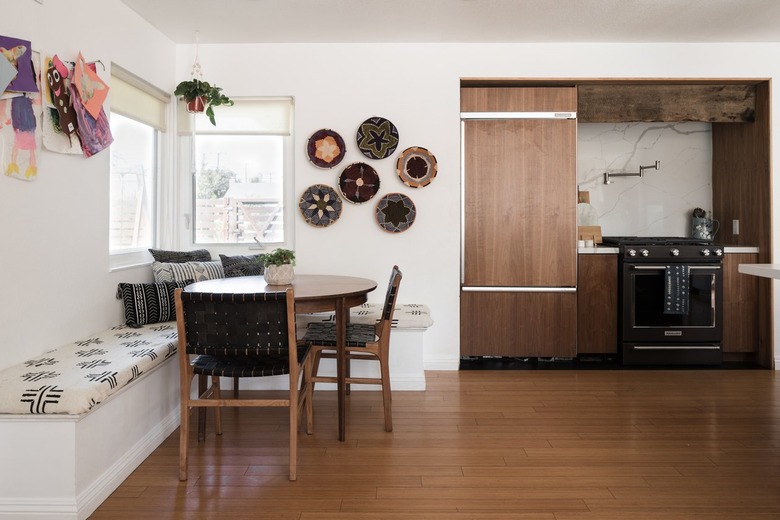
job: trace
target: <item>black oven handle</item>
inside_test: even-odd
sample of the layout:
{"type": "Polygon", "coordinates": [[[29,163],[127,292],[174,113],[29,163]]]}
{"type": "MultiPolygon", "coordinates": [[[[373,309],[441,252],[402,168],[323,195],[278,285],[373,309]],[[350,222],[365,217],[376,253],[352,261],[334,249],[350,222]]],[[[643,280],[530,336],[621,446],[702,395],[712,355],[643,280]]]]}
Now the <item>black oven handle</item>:
{"type": "MultiPolygon", "coordinates": [[[[667,265],[631,265],[631,269],[644,270],[665,270],[667,265]]],[[[696,265],[689,266],[689,270],[717,270],[721,269],[721,265],[710,265],[702,266],[696,265]]]]}

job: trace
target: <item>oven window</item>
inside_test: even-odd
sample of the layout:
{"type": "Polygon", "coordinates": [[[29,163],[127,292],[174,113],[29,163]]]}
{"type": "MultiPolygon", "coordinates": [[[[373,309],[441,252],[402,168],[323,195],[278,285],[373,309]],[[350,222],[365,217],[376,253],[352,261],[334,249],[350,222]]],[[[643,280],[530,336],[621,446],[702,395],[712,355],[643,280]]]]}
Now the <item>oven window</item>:
{"type": "Polygon", "coordinates": [[[661,327],[665,328],[702,327],[715,327],[714,293],[715,289],[715,274],[707,273],[692,272],[689,278],[689,311],[688,315],[670,314],[664,313],[665,291],[665,278],[663,269],[632,273],[632,327],[661,327]]]}

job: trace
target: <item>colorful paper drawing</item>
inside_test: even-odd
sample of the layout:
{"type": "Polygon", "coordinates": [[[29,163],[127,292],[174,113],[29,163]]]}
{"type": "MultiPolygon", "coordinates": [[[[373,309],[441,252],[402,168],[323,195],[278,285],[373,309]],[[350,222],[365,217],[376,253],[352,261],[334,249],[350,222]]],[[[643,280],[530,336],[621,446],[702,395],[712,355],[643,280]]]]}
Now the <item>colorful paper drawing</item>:
{"type": "Polygon", "coordinates": [[[71,99],[76,112],[78,123],[78,131],[83,153],[86,157],[90,157],[95,154],[107,148],[113,140],[108,119],[102,107],[97,118],[92,117],[80,99],[75,86],[71,84],[70,89],[71,99]]]}
{"type": "Polygon", "coordinates": [[[72,74],[67,65],[58,58],[57,54],[49,57],[45,55],[41,62],[42,70],[46,71],[42,88],[44,100],[44,111],[43,142],[47,149],[57,152],[78,154],[82,153],[77,131],[78,120],[72,104],[70,93],[70,78],[72,74]]]}
{"type": "MultiPolygon", "coordinates": [[[[0,132],[3,138],[3,160],[2,167],[5,175],[24,180],[33,180],[38,173],[36,156],[41,140],[40,124],[41,112],[41,96],[37,86],[35,92],[20,94],[14,97],[0,100],[0,132]]],[[[34,77],[37,77],[37,70],[34,70],[34,77]]]]}
{"type": "Polygon", "coordinates": [[[98,75],[93,68],[87,67],[81,53],[79,53],[76,63],[74,71],[73,81],[79,94],[81,101],[93,118],[98,118],[104,102],[108,94],[109,88],[98,75]]]}
{"type": "Polygon", "coordinates": [[[35,76],[32,60],[32,47],[30,41],[4,36],[0,35],[0,52],[12,66],[16,69],[18,73],[15,78],[11,81],[5,90],[16,92],[29,92],[34,93],[38,92],[37,82],[35,76]]]}
{"type": "Polygon", "coordinates": [[[0,93],[6,90],[7,87],[16,76],[17,74],[17,69],[6,59],[0,58],[0,93]]]}

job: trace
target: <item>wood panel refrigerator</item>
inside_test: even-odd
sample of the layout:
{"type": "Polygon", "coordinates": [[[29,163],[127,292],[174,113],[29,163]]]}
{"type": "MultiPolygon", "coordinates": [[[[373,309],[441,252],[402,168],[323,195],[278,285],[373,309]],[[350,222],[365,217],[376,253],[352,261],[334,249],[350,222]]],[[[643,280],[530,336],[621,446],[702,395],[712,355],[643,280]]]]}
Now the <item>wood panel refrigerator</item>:
{"type": "Polygon", "coordinates": [[[461,356],[481,356],[567,358],[576,356],[576,88],[463,88],[461,92],[462,171],[461,246],[461,356]]]}

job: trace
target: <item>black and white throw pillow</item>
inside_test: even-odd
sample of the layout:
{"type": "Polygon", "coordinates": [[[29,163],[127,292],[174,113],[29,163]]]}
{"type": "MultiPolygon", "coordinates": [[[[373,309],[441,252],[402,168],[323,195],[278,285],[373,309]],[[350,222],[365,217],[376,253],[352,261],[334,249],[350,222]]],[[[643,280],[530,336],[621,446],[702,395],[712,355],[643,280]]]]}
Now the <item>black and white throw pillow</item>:
{"type": "Polygon", "coordinates": [[[212,261],[210,251],[203,249],[188,251],[176,251],[153,249],[149,249],[149,251],[155,261],[159,262],[174,263],[182,263],[192,261],[212,261]]]}
{"type": "Polygon", "coordinates": [[[123,300],[125,322],[128,326],[136,328],[146,324],[175,320],[175,309],[174,292],[176,288],[183,288],[193,282],[192,278],[184,281],[174,282],[152,283],[118,283],[117,296],[123,300]]]}
{"type": "Polygon", "coordinates": [[[174,263],[152,262],[152,269],[155,282],[164,282],[181,281],[189,279],[196,281],[200,281],[225,277],[224,271],[220,261],[199,262],[191,261],[182,263],[174,263]]]}
{"type": "Polygon", "coordinates": [[[234,256],[228,256],[219,254],[224,272],[225,277],[255,276],[264,274],[264,267],[262,260],[263,254],[243,256],[238,255],[234,256]]]}

